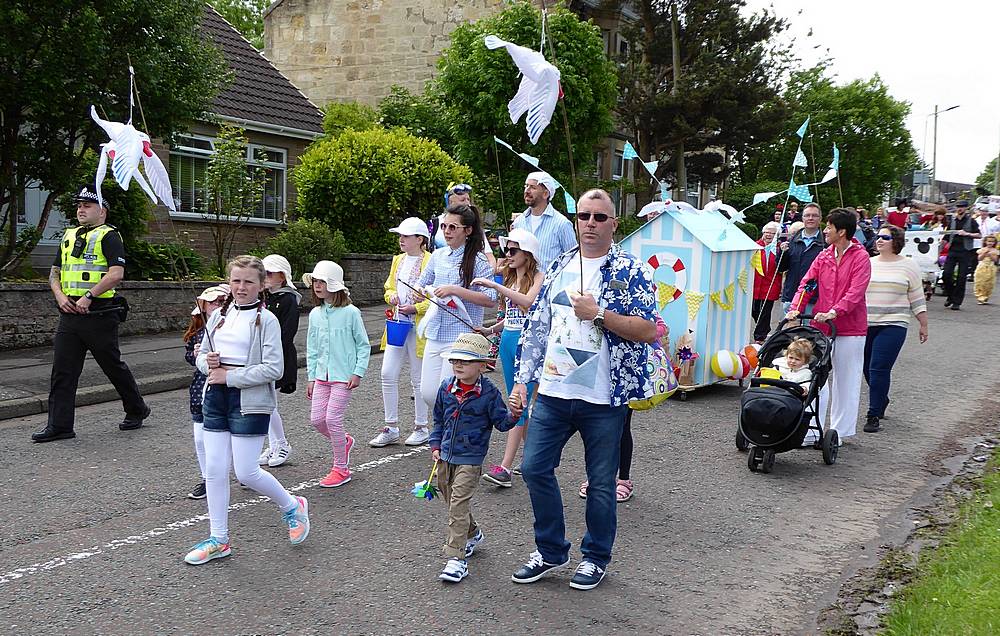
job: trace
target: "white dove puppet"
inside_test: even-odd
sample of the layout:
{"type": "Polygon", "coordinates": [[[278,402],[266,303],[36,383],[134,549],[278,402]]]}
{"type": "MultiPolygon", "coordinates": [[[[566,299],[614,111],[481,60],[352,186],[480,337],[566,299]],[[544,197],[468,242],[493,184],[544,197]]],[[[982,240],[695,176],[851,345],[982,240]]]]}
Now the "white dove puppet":
{"type": "Polygon", "coordinates": [[[110,141],[102,145],[96,177],[96,190],[102,206],[103,202],[101,186],[106,174],[108,161],[110,158],[112,173],[115,180],[124,190],[128,190],[130,182],[133,178],[156,204],[158,197],[169,210],[176,211],[167,171],[156,154],[152,152],[149,136],[137,130],[131,123],[125,124],[103,120],[98,116],[95,108],[91,105],[91,118],[109,135],[110,141]],[[141,160],[146,177],[137,169],[141,160]]]}
{"type": "Polygon", "coordinates": [[[560,89],[559,84],[560,72],[539,53],[525,47],[507,42],[493,35],[485,36],[485,44],[489,49],[506,48],[513,61],[523,76],[518,91],[508,105],[508,109],[512,123],[516,123],[523,114],[527,113],[525,121],[530,142],[534,145],[551,120],[559,97],[560,89]]]}

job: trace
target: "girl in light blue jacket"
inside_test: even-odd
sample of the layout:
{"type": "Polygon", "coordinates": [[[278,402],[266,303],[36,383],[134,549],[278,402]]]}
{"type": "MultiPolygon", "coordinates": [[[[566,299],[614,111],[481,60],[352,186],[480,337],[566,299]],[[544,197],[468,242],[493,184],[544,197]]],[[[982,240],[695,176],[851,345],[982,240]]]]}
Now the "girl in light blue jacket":
{"type": "Polygon", "coordinates": [[[320,480],[320,486],[330,488],[341,486],[350,481],[349,458],[355,439],[345,433],[343,421],[352,390],[358,386],[368,367],[371,348],[360,311],[351,303],[349,291],[344,284],[343,268],[331,261],[319,261],[311,273],[304,274],[303,282],[310,287],[318,305],[309,314],[307,340],[307,398],[311,400],[310,419],[313,426],[330,441],[333,457],[333,464],[329,473],[320,480]]]}

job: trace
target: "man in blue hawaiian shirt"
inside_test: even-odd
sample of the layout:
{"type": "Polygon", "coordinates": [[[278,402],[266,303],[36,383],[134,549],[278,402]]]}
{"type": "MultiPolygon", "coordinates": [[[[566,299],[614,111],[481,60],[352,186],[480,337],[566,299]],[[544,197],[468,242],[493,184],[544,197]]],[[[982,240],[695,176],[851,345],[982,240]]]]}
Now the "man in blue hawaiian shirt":
{"type": "Polygon", "coordinates": [[[580,546],[583,558],[569,584],[575,589],[592,589],[602,582],[616,533],[616,503],[615,492],[621,434],[629,400],[652,396],[652,383],[644,374],[647,356],[656,335],[652,272],[650,267],[612,242],[618,224],[612,199],[604,190],[590,190],[579,199],[576,216],[581,246],[565,252],[549,267],[542,287],[523,328],[515,363],[515,384],[511,393],[511,407],[518,415],[528,402],[526,384],[539,381],[538,397],[532,411],[521,470],[532,501],[537,552],[511,577],[515,583],[531,583],[568,564],[570,543],[566,539],[562,500],[555,474],[566,441],[578,431],[584,443],[588,483],[586,510],[587,531],[580,546]]]}

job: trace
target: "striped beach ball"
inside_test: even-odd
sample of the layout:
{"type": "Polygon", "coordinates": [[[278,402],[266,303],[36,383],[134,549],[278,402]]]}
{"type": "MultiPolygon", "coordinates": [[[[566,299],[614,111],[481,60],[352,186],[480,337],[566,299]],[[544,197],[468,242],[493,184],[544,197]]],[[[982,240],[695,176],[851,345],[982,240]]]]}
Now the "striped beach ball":
{"type": "Polygon", "coordinates": [[[715,375],[726,378],[735,377],[742,369],[742,365],[737,355],[729,350],[720,350],[712,357],[711,364],[711,369],[715,375]]]}

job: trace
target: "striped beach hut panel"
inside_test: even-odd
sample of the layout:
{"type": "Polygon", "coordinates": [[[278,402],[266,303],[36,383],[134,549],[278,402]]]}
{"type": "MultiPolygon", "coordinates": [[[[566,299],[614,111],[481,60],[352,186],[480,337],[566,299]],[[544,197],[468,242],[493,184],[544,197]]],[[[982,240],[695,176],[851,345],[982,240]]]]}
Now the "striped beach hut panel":
{"type": "Polygon", "coordinates": [[[625,250],[658,267],[654,271],[654,280],[659,284],[676,286],[679,293],[660,312],[670,330],[671,354],[675,351],[678,338],[690,330],[693,336],[695,350],[699,355],[694,368],[695,386],[710,384],[725,379],[714,375],[710,367],[711,355],[722,349],[740,352],[752,339],[751,315],[753,270],[750,262],[753,253],[761,247],[719,212],[687,212],[680,211],[662,214],[623,239],[621,244],[625,250]],[[723,291],[731,284],[734,292],[732,310],[724,309],[710,300],[710,293],[723,291]],[[693,319],[689,318],[687,294],[692,291],[704,293],[704,299],[693,319]],[[739,286],[740,271],[746,274],[746,292],[739,286]]]}

